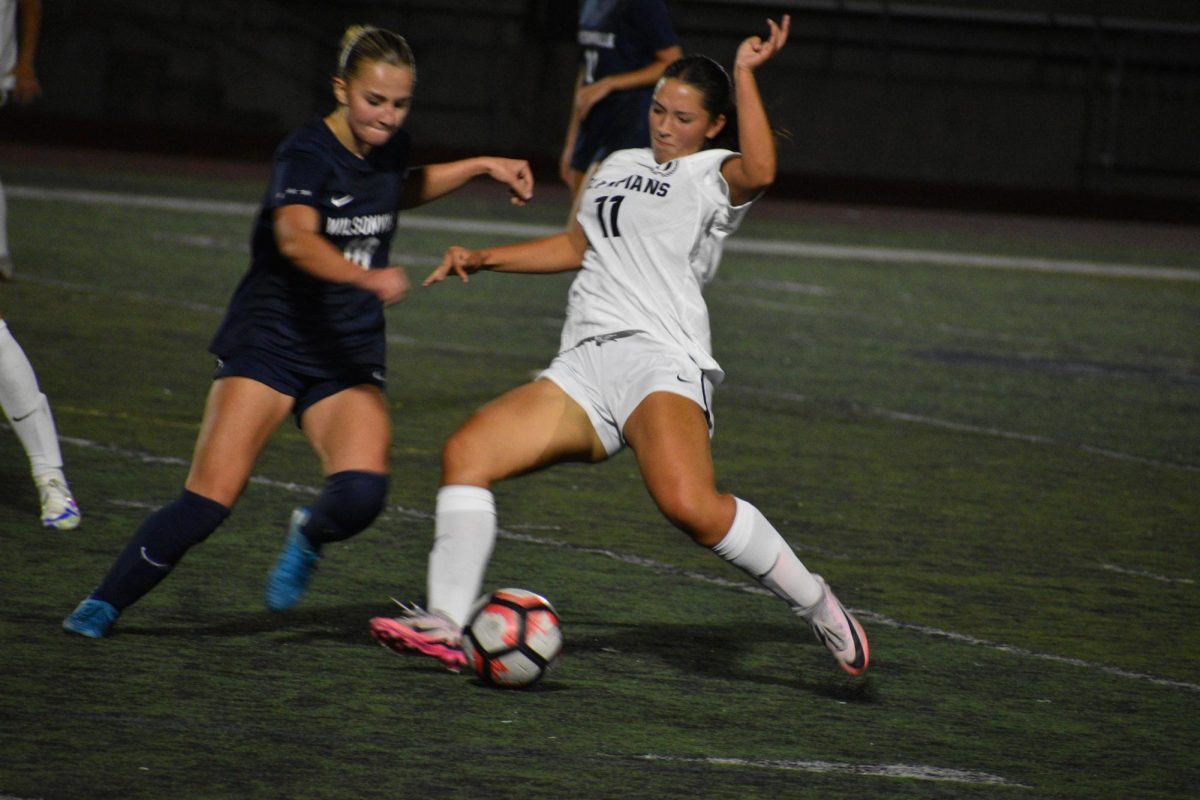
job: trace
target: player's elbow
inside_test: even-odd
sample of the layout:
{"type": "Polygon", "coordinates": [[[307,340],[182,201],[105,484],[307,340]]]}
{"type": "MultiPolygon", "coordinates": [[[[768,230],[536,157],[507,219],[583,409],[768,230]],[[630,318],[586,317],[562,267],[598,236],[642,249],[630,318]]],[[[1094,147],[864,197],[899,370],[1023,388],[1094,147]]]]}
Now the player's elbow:
{"type": "Polygon", "coordinates": [[[747,174],[744,180],[738,182],[730,187],[730,200],[735,205],[741,205],[758,197],[768,190],[773,185],[776,173],[772,170],[761,174],[747,174]]]}
{"type": "Polygon", "coordinates": [[[736,163],[733,169],[725,173],[729,185],[731,197],[737,205],[756,197],[772,186],[776,177],[776,161],[772,158],[760,158],[744,155],[736,163]]]}
{"type": "Polygon", "coordinates": [[[276,241],[277,247],[281,255],[286,259],[293,262],[301,260],[305,250],[305,246],[303,242],[303,237],[299,237],[288,233],[282,233],[276,230],[276,241]]]}
{"type": "Polygon", "coordinates": [[[749,182],[748,193],[752,196],[757,196],[765,192],[775,183],[776,173],[772,170],[769,174],[765,174],[754,179],[749,182]]]}
{"type": "Polygon", "coordinates": [[[758,160],[752,159],[744,160],[743,165],[747,187],[753,190],[756,194],[766,190],[772,186],[777,176],[777,166],[776,161],[772,158],[758,160]]]}

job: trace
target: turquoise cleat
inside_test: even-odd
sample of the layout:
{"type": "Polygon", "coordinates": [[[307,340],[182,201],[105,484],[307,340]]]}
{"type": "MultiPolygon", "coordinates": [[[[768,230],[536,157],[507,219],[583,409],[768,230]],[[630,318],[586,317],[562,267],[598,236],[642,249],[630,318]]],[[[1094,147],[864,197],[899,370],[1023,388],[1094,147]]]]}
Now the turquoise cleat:
{"type": "Polygon", "coordinates": [[[269,574],[266,589],[266,606],[273,611],[285,611],[296,605],[305,593],[312,573],[320,557],[301,531],[310,516],[309,508],[302,507],[294,510],[291,517],[288,536],[281,554],[275,566],[269,574]]]}
{"type": "Polygon", "coordinates": [[[64,620],[62,624],[65,631],[97,639],[107,636],[120,613],[115,607],[104,601],[91,598],[83,600],[69,616],[64,620]]]}

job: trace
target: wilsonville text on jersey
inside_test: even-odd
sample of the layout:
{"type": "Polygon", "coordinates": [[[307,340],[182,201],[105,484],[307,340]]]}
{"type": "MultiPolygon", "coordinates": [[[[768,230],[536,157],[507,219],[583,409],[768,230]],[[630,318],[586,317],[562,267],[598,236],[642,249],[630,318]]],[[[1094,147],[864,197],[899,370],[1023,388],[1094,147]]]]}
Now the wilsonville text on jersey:
{"type": "Polygon", "coordinates": [[[395,215],[390,213],[348,217],[331,217],[326,219],[325,226],[326,233],[331,236],[344,236],[375,235],[391,231],[395,223],[395,215]]]}

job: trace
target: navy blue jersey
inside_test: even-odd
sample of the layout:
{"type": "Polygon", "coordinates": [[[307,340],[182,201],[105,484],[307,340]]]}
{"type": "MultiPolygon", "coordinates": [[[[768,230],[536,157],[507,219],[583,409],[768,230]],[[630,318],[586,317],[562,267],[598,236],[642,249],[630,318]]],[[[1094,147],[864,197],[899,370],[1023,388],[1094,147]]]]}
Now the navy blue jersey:
{"type": "MultiPolygon", "coordinates": [[[[583,80],[586,85],[608,76],[638,70],[652,63],[657,51],[679,44],[671,25],[664,0],[584,0],[580,8],[578,39],[583,48],[583,80]]],[[[652,86],[638,89],[612,92],[593,107],[581,124],[572,161],[572,167],[582,170],[616,150],[649,145],[647,116],[652,95],[652,86]]]]}
{"type": "Polygon", "coordinates": [[[210,344],[210,351],[223,358],[248,349],[263,351],[297,372],[315,376],[336,376],[348,365],[384,368],[385,358],[383,303],[372,293],[352,286],[324,281],[303,272],[279,252],[272,221],[275,209],[296,203],[313,207],[320,215],[320,233],[351,261],[366,269],[386,267],[407,165],[410,139],[401,130],[384,146],[373,148],[365,159],[358,158],[339,142],[322,118],[317,118],[293,132],[276,149],[271,179],[252,234],[250,267],[236,288],[224,319],[210,344]]]}

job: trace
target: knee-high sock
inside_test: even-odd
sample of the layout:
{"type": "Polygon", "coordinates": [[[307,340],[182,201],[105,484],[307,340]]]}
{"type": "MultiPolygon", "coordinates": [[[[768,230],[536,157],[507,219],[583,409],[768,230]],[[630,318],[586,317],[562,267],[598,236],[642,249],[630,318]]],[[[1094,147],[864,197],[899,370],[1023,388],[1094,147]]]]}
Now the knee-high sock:
{"type": "Polygon", "coordinates": [[[728,533],[713,549],[715,553],[744,571],[786,602],[794,612],[800,613],[816,605],[822,599],[823,589],[795,554],[793,550],[765,517],[754,506],[737,497],[735,519],[728,533]]]}
{"type": "Polygon", "coordinates": [[[5,321],[0,319],[0,405],[11,423],[28,456],[32,473],[35,477],[51,470],[61,470],[63,463],[55,423],[46,397],[40,391],[35,373],[24,351],[12,335],[5,321]]]}
{"type": "Polygon", "coordinates": [[[452,485],[443,487],[438,491],[435,520],[435,540],[429,556],[427,583],[429,610],[443,614],[457,624],[462,625],[471,606],[481,593],[482,580],[493,549],[497,533],[497,517],[493,495],[489,490],[472,486],[452,485]]]}
{"type": "Polygon", "coordinates": [[[191,547],[205,540],[229,515],[230,509],[215,501],[185,489],[177,499],[147,517],[119,555],[100,585],[92,592],[91,597],[110,603],[119,611],[134,603],[161,582],[191,547]]]}

